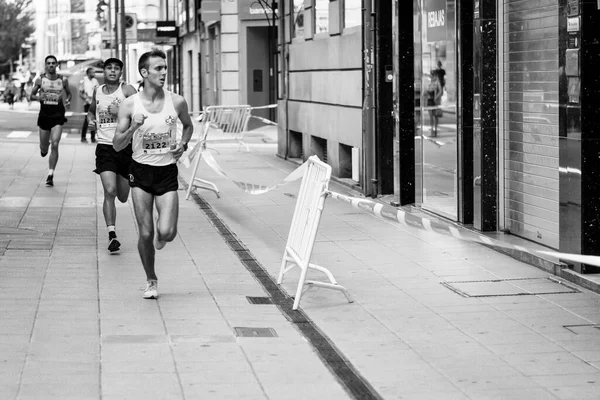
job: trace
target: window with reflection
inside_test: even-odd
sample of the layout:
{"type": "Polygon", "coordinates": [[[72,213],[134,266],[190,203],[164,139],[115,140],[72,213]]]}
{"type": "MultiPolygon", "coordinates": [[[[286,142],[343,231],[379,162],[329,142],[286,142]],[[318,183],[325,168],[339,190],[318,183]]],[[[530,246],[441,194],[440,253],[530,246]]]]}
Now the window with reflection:
{"type": "Polygon", "coordinates": [[[362,25],[362,11],[361,0],[345,0],[344,5],[344,27],[348,28],[362,25]]]}
{"type": "Polygon", "coordinates": [[[414,148],[422,150],[418,158],[420,165],[416,165],[417,174],[416,179],[421,185],[421,189],[417,196],[422,198],[422,207],[452,219],[456,219],[458,214],[458,138],[456,101],[457,97],[457,79],[458,73],[456,64],[457,54],[456,29],[456,0],[415,0],[415,21],[421,21],[415,24],[415,59],[416,139],[420,143],[414,148]]]}
{"type": "Polygon", "coordinates": [[[315,33],[317,34],[321,33],[325,33],[329,31],[329,0],[315,0],[315,33]]]}
{"type": "Polygon", "coordinates": [[[293,0],[293,21],[292,25],[293,27],[292,34],[292,38],[304,38],[304,0],[293,0]]]}

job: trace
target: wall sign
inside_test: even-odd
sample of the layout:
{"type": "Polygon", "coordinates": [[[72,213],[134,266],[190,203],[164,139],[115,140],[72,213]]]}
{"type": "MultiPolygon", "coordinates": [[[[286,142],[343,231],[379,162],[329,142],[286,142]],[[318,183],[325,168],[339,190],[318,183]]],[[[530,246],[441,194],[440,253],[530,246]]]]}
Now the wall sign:
{"type": "Polygon", "coordinates": [[[567,31],[570,32],[578,32],[580,29],[580,18],[578,17],[571,17],[567,19],[567,31]]]}
{"type": "Polygon", "coordinates": [[[425,14],[424,16],[427,29],[427,42],[445,41],[447,40],[446,25],[446,0],[425,0],[425,14]]]}
{"type": "MultiPolygon", "coordinates": [[[[238,12],[240,20],[273,20],[273,11],[271,8],[271,2],[261,2],[254,0],[238,0],[238,12]]],[[[275,18],[277,18],[277,12],[275,12],[275,18]]]]}
{"type": "Polygon", "coordinates": [[[567,7],[567,15],[570,17],[579,15],[579,0],[568,0],[567,7]]]}

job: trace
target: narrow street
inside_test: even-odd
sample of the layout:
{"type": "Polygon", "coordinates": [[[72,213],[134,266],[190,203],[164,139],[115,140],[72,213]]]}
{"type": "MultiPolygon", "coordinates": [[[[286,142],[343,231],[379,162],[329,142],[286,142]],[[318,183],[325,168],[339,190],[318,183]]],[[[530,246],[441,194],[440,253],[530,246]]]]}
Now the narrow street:
{"type": "MultiPolygon", "coordinates": [[[[340,284],[348,289],[355,301],[349,304],[340,292],[314,288],[304,293],[298,314],[290,311],[291,296],[295,293],[298,273],[290,273],[282,286],[275,285],[300,182],[295,182],[262,195],[250,196],[202,163],[198,175],[216,183],[222,195],[200,190],[189,200],[184,200],[189,170],[180,166],[180,212],[178,237],[156,256],[161,295],[157,301],[141,299],[145,279],[136,247],[137,233],[131,202],[117,205],[117,230],[123,246],[119,254],[109,255],[102,211],[102,187],[94,172],[94,145],[81,143],[79,132],[68,130],[61,143],[54,188],[44,186],[48,160],[39,156],[34,113],[8,110],[0,103],[0,398],[13,400],[162,399],[529,399],[597,399],[600,392],[600,296],[483,246],[384,221],[341,202],[327,199],[312,260],[330,269],[340,284]]],[[[276,135],[272,128],[250,132],[245,138],[251,151],[239,151],[234,142],[209,141],[216,161],[236,180],[260,184],[277,184],[297,166],[276,156],[276,135]]],[[[332,181],[330,190],[356,196],[349,188],[332,181]]]]}

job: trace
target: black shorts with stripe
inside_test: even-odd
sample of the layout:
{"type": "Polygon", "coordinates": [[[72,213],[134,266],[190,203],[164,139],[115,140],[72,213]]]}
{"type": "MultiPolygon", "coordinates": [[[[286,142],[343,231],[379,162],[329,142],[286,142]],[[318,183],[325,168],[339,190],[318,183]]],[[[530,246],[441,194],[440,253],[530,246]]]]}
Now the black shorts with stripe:
{"type": "Polygon", "coordinates": [[[176,164],[171,164],[164,166],[154,166],[139,163],[132,159],[130,179],[130,187],[138,187],[148,193],[159,196],[171,191],[177,191],[179,187],[178,182],[178,168],[176,164]]]}
{"type": "Polygon", "coordinates": [[[131,144],[119,152],[115,151],[112,145],[104,144],[98,144],[95,151],[96,161],[96,169],[93,171],[98,174],[107,171],[111,171],[128,179],[130,179],[131,166],[132,160],[132,149],[131,144]]]}

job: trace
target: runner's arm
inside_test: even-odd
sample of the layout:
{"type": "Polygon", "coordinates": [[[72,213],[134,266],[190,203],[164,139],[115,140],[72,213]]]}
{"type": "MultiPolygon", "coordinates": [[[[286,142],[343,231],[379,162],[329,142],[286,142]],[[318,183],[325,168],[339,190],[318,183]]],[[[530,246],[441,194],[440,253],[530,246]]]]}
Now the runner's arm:
{"type": "Polygon", "coordinates": [[[91,124],[96,125],[96,89],[95,87],[93,93],[92,97],[92,101],[89,109],[87,115],[88,122],[91,124]]]}
{"type": "Polygon", "coordinates": [[[134,132],[143,124],[146,117],[145,115],[139,114],[133,115],[133,98],[128,98],[124,100],[119,109],[116,131],[113,140],[113,147],[117,152],[127,147],[127,145],[131,142],[134,132]]]}
{"type": "Polygon", "coordinates": [[[63,77],[63,88],[66,94],[66,99],[69,104],[71,101],[72,96],[71,92],[67,79],[64,79],[63,77]]]}
{"type": "Polygon", "coordinates": [[[192,136],[194,130],[193,125],[191,118],[189,114],[188,107],[187,103],[183,97],[179,95],[174,96],[174,106],[178,113],[178,116],[183,126],[182,135],[182,141],[178,144],[176,149],[172,151],[173,157],[177,160],[182,156],[184,151],[187,150],[187,146],[192,136]]]}
{"type": "Polygon", "coordinates": [[[35,81],[35,83],[31,93],[31,99],[34,100],[39,100],[39,98],[37,95],[37,93],[41,87],[41,78],[37,78],[35,81]]]}

